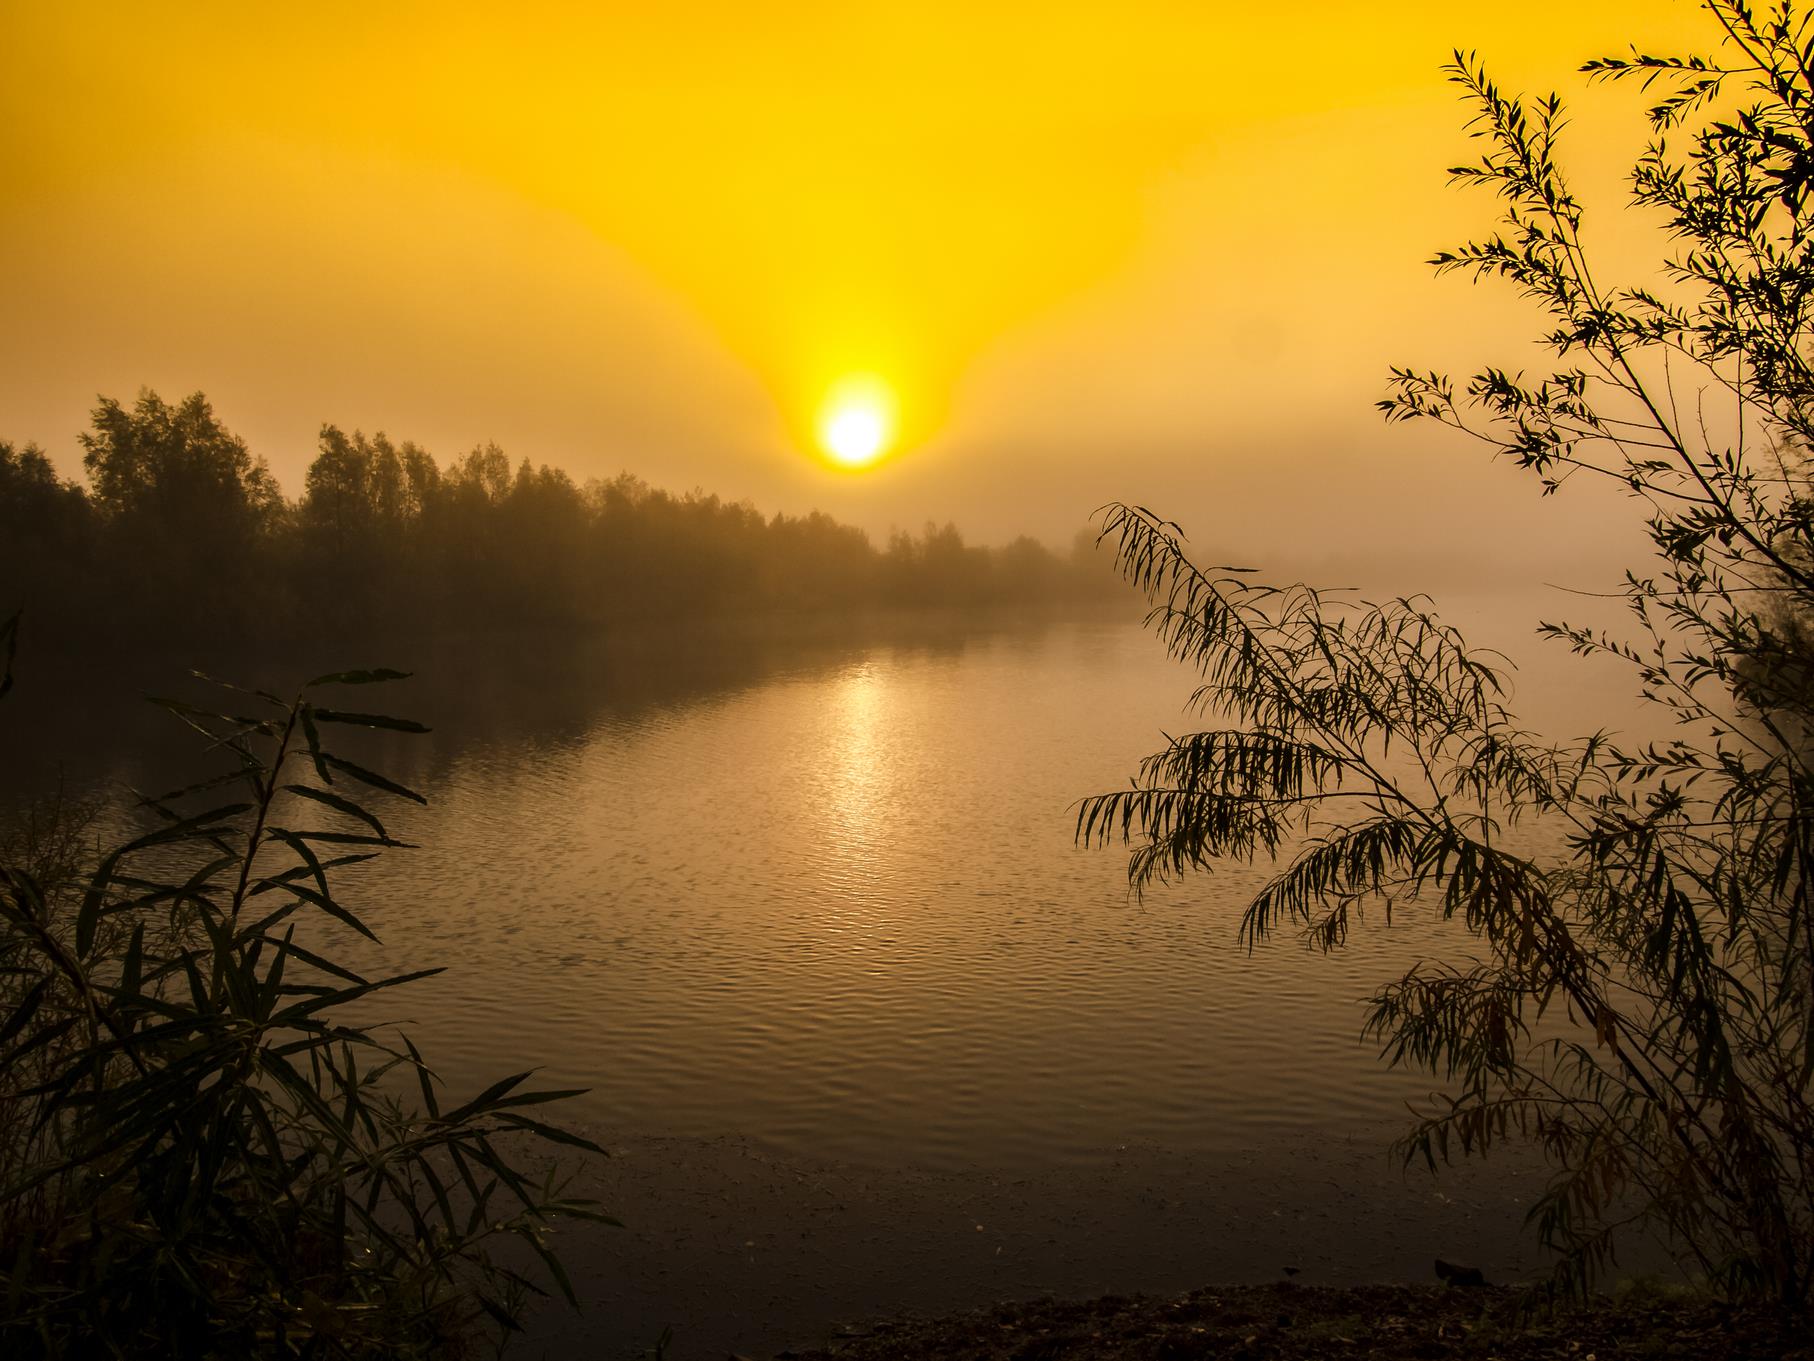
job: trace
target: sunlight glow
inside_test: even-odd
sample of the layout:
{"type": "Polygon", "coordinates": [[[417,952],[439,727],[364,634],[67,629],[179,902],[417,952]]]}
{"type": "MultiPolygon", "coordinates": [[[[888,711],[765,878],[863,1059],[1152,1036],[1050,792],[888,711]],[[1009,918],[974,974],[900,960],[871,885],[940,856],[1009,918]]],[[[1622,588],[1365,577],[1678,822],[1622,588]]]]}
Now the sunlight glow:
{"type": "Polygon", "coordinates": [[[879,380],[865,377],[844,380],[830,392],[823,407],[819,428],[819,442],[833,462],[843,467],[853,469],[871,466],[887,449],[894,432],[893,398],[887,388],[879,380]]]}

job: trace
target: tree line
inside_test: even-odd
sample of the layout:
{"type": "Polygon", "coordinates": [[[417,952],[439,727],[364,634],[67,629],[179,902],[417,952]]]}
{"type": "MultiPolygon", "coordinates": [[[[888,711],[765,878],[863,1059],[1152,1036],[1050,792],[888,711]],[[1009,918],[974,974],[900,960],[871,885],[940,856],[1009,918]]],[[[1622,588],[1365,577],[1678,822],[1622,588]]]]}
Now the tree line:
{"type": "Polygon", "coordinates": [[[885,545],[821,512],[773,515],[702,491],[672,494],[629,473],[581,484],[560,469],[511,459],[489,442],[444,465],[416,443],[324,425],[300,498],[287,499],[265,462],[223,424],[200,392],[172,404],[146,389],[129,405],[103,396],[81,441],[87,485],[60,477],[42,449],[0,442],[0,605],[25,608],[37,634],[72,644],[298,633],[515,626],[590,626],[762,613],[845,613],[904,608],[972,609],[1074,603],[1115,591],[1115,577],[1092,557],[1093,536],[1082,530],[1065,556],[1024,535],[1000,549],[967,544],[954,524],[894,533],[885,545]]]}

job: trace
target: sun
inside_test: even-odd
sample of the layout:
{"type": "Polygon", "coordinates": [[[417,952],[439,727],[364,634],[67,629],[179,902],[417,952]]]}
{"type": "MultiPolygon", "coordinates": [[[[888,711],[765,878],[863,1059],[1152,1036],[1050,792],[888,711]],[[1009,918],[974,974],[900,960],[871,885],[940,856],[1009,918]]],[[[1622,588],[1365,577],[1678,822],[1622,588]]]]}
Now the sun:
{"type": "Polygon", "coordinates": [[[827,456],[837,465],[852,469],[871,466],[888,450],[894,435],[894,403],[889,388],[878,379],[865,376],[845,378],[831,389],[822,405],[818,428],[819,441],[827,456]]]}

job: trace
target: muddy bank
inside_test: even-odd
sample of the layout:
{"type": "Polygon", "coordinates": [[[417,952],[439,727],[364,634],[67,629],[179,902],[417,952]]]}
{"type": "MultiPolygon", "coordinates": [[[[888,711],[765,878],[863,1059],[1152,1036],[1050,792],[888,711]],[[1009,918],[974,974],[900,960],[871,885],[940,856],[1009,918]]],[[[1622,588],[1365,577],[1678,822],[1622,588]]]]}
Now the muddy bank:
{"type": "Polygon", "coordinates": [[[1386,1155],[1384,1132],[1291,1140],[1238,1159],[1214,1159],[1151,1147],[1115,1147],[1073,1166],[1017,1170],[877,1168],[791,1156],[744,1138],[608,1140],[614,1156],[591,1167],[576,1192],[594,1195],[624,1222],[622,1229],[581,1228],[558,1236],[584,1311],[548,1304],[535,1319],[518,1355],[550,1361],[623,1361],[645,1355],[665,1328],[673,1328],[667,1361],[719,1361],[732,1352],[759,1359],[828,1345],[874,1318],[908,1315],[947,1317],[1002,1301],[1154,1293],[1173,1298],[1213,1281],[1251,1287],[1281,1280],[1288,1266],[1301,1286],[1430,1281],[1434,1255],[1482,1266],[1492,1282],[1529,1281],[1544,1270],[1521,1220],[1544,1175],[1540,1165],[1510,1159],[1437,1177],[1403,1170],[1386,1155]]]}
{"type": "Polygon", "coordinates": [[[869,1325],[824,1348],[788,1353],[796,1361],[1139,1361],[1331,1361],[1639,1361],[1808,1361],[1809,1344],[1769,1314],[1663,1292],[1637,1292],[1552,1316],[1521,1311],[1527,1300],[1517,1290],[1378,1286],[1354,1288],[1302,1287],[1287,1283],[1256,1287],[1211,1286],[1181,1295],[1006,1305],[933,1320],[903,1319],[869,1325]]]}

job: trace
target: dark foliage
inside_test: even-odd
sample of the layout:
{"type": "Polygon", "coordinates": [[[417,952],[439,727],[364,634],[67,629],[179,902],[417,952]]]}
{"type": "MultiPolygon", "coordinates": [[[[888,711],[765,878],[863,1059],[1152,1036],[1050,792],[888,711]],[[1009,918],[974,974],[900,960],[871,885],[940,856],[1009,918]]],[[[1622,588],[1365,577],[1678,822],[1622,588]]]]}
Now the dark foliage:
{"type": "Polygon", "coordinates": [[[1434,420],[1471,435],[1557,493],[1575,478],[1609,479],[1632,496],[1655,551],[1618,589],[1629,616],[1622,632],[1545,624],[1553,639],[1629,665],[1644,701],[1676,725],[1674,738],[1639,746],[1602,734],[1558,745],[1522,733],[1502,704],[1501,659],[1474,651],[1420,599],[1377,604],[1194,566],[1174,526],[1139,508],[1112,508],[1105,526],[1124,571],[1154,602],[1150,621],[1173,652],[1202,671],[1198,705],[1227,726],[1177,739],[1145,762],[1130,788],[1085,801],[1078,835],[1131,840],[1133,882],[1208,868],[1221,857],[1269,857],[1275,868],[1242,919],[1248,941],[1294,926],[1323,949],[1339,948],[1367,913],[1431,911],[1466,922],[1481,957],[1422,964],[1376,992],[1367,1026],[1390,1060],[1424,1067],[1449,1085],[1402,1145],[1430,1165],[1517,1137],[1538,1142],[1558,1168],[1531,1221],[1560,1257],[1558,1283],[1579,1291],[1608,1268],[1622,1233],[1652,1230],[1710,1281],[1805,1312],[1814,1290],[1814,704],[1808,621],[1814,618],[1814,389],[1808,359],[1814,324],[1814,26],[1786,4],[1761,17],[1744,4],[1710,2],[1725,43],[1715,57],[1618,56],[1588,65],[1596,78],[1633,79],[1662,93],[1650,116],[1657,139],[1633,172],[1635,203],[1663,213],[1676,248],[1658,285],[1611,286],[1596,276],[1582,239],[1583,210],[1557,168],[1561,102],[1508,97],[1463,53],[1449,72],[1467,94],[1483,155],[1453,173],[1500,201],[1501,231],[1435,257],[1437,269],[1508,281],[1541,308],[1557,368],[1536,378],[1488,368],[1460,387],[1444,375],[1396,369],[1389,420],[1434,420]]]}
{"type": "Polygon", "coordinates": [[[381,669],[319,677],[292,699],[223,687],[219,709],[163,702],[226,758],[220,773],[180,790],[139,799],[139,827],[99,839],[92,809],[54,800],[35,809],[0,842],[0,1353],[10,1357],[399,1357],[458,1354],[483,1330],[515,1331],[525,1300],[549,1282],[573,1299],[549,1238],[563,1219],[600,1219],[594,1205],[562,1196],[554,1163],[533,1145],[599,1149],[537,1116],[570,1092],[534,1090],[520,1072],[465,1100],[447,1099],[411,1039],[376,1021],[389,991],[438,971],[367,978],[346,965],[334,933],[372,933],[336,891],[343,870],[403,844],[375,800],[409,807],[423,796],[348,756],[331,738],[361,729],[408,734],[420,725],[322,697],[395,678],[381,669]],[[513,1266],[489,1250],[506,1237],[521,1245],[513,1266]]]}
{"type": "Polygon", "coordinates": [[[497,445],[482,445],[444,467],[416,445],[325,426],[299,502],[286,503],[266,468],[221,423],[200,393],[173,406],[147,391],[131,407],[103,398],[83,439],[88,487],[61,482],[40,450],[0,444],[0,605],[29,607],[40,640],[78,647],[153,639],[175,644],[271,629],[331,636],[392,631],[665,622],[765,612],[832,614],[882,609],[1062,605],[1102,596],[1118,587],[1082,533],[1064,558],[1025,537],[1000,550],[969,546],[953,525],[894,535],[884,549],[823,513],[770,516],[702,492],[672,495],[627,474],[581,486],[558,469],[511,463],[497,445]]]}

